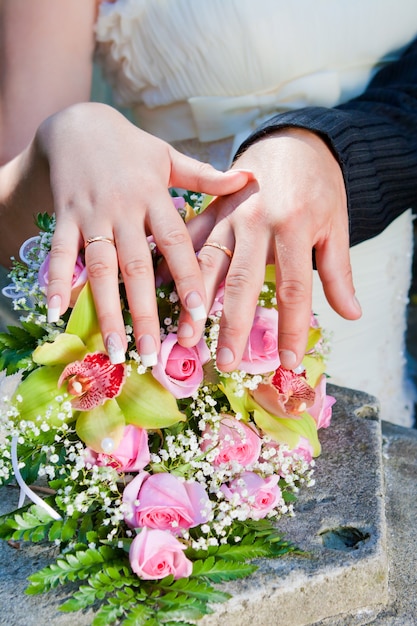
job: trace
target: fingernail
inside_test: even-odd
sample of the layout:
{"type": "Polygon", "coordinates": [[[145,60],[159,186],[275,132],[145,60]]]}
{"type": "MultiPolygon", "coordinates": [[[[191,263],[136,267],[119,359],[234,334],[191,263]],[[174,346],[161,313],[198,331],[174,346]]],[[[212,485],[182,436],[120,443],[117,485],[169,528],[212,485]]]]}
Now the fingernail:
{"type": "Polygon", "coordinates": [[[157,363],[157,353],[155,349],[155,343],[153,337],[150,335],[143,335],[139,341],[139,352],[142,364],[145,367],[154,367],[157,363]]]}
{"type": "Polygon", "coordinates": [[[47,319],[48,323],[55,323],[60,319],[61,298],[59,295],[55,295],[50,298],[48,303],[47,312],[47,319]]]}
{"type": "Polygon", "coordinates": [[[125,352],[122,341],[120,337],[117,333],[114,332],[109,334],[106,340],[106,349],[110,360],[112,364],[119,364],[125,362],[125,352]]]}
{"type": "Polygon", "coordinates": [[[194,333],[193,327],[190,324],[186,323],[181,323],[178,328],[177,335],[178,337],[187,338],[192,337],[194,333]]]}
{"type": "Polygon", "coordinates": [[[287,369],[293,369],[296,367],[297,359],[296,354],[293,352],[289,350],[281,350],[280,352],[279,350],[279,355],[281,363],[282,366],[287,369]]]}
{"type": "Polygon", "coordinates": [[[218,365],[222,366],[226,366],[230,364],[234,361],[234,355],[232,351],[228,348],[226,347],[222,347],[217,351],[216,360],[218,365]]]}
{"type": "Polygon", "coordinates": [[[196,292],[191,292],[186,299],[186,303],[187,309],[193,321],[198,321],[207,319],[207,313],[204,305],[200,295],[196,292]]]}

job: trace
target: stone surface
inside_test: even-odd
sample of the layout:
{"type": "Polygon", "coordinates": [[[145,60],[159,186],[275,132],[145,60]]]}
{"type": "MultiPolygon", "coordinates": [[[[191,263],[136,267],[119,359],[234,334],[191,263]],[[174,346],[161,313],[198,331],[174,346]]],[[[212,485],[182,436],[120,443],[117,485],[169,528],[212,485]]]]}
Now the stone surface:
{"type": "MultiPolygon", "coordinates": [[[[381,427],[374,398],[368,395],[339,388],[330,388],[330,392],[337,396],[332,427],[322,433],[323,454],[318,461],[315,474],[317,485],[301,492],[295,519],[282,520],[280,526],[288,538],[306,553],[302,556],[287,556],[281,559],[260,561],[258,572],[248,579],[229,585],[234,597],[226,606],[221,606],[215,614],[201,621],[202,626],[225,624],[229,626],[262,625],[273,623],[277,626],[306,626],[333,617],[329,624],[335,624],[336,616],[350,616],[356,619],[361,615],[371,620],[385,611],[389,600],[383,479],[381,427]]],[[[59,593],[42,596],[24,596],[26,576],[48,562],[52,550],[24,544],[17,550],[3,541],[0,548],[0,624],[11,626],[28,626],[45,623],[83,626],[91,623],[91,616],[58,613],[59,593]]],[[[15,507],[17,494],[14,488],[2,488],[0,507],[3,512],[15,507]]],[[[392,439],[391,446],[399,445],[392,439]]]]}
{"type": "Polygon", "coordinates": [[[279,526],[295,544],[306,552],[305,556],[288,555],[278,560],[261,561],[259,571],[249,579],[229,586],[234,598],[218,609],[217,614],[201,620],[204,626],[219,626],[226,623],[231,626],[263,626],[272,622],[275,626],[307,626],[330,616],[354,613],[364,609],[375,615],[388,603],[388,575],[383,474],[381,446],[381,425],[378,419],[378,409],[374,399],[367,395],[329,386],[329,392],[334,391],[338,401],[334,408],[332,427],[321,434],[323,453],[317,462],[315,487],[302,492],[297,507],[296,519],[284,519],[279,526]]]}

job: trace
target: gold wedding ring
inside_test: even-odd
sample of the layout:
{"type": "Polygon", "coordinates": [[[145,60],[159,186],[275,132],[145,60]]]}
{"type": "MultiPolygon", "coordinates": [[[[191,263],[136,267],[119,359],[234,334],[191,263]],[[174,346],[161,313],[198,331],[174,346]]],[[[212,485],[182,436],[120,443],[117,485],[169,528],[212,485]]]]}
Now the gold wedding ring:
{"type": "Polygon", "coordinates": [[[114,246],[115,242],[113,238],[108,237],[104,236],[95,236],[97,237],[92,237],[85,240],[84,245],[85,250],[91,243],[98,242],[105,242],[110,244],[114,246]]]}
{"type": "Polygon", "coordinates": [[[217,242],[205,242],[202,247],[209,246],[215,248],[216,248],[222,251],[223,251],[231,260],[233,256],[233,252],[230,249],[223,245],[217,242]]]}

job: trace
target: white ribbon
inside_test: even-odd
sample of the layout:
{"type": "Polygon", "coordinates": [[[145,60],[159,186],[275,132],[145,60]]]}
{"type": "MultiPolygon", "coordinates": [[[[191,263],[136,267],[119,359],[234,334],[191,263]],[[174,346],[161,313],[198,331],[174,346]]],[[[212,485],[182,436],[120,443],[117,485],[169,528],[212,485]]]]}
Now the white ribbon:
{"type": "Polygon", "coordinates": [[[193,97],[188,100],[200,141],[210,141],[239,134],[245,129],[251,130],[258,125],[261,119],[277,112],[295,109],[312,104],[319,106],[333,106],[339,101],[341,92],[340,79],[338,72],[325,70],[291,80],[268,92],[258,93],[233,97],[193,97]]]}
{"type": "Polygon", "coordinates": [[[379,65],[386,63],[387,59],[379,64],[366,59],[359,64],[336,69],[324,69],[294,78],[267,91],[238,96],[206,96],[192,97],[185,101],[171,103],[164,106],[151,107],[141,104],[132,109],[139,126],[152,134],[170,142],[197,139],[203,143],[238,136],[243,140],[261,123],[276,113],[308,106],[316,106],[333,107],[345,99],[352,98],[363,90],[369,79],[379,65]]]}
{"type": "Polygon", "coordinates": [[[139,105],[133,109],[140,126],[149,132],[168,141],[179,141],[196,137],[202,142],[214,141],[239,134],[245,131],[248,135],[259,123],[260,119],[276,112],[298,108],[312,104],[320,106],[333,106],[340,100],[341,90],[339,73],[332,70],[323,70],[288,81],[266,92],[237,96],[212,96],[192,97],[185,101],[149,109],[144,105],[139,105]]]}
{"type": "Polygon", "coordinates": [[[12,438],[11,453],[13,470],[17,482],[21,489],[18,507],[20,508],[23,504],[26,496],[34,503],[42,507],[54,520],[61,520],[62,518],[59,514],[32,490],[29,487],[25,482],[20,472],[17,451],[18,438],[16,436],[12,438]]]}

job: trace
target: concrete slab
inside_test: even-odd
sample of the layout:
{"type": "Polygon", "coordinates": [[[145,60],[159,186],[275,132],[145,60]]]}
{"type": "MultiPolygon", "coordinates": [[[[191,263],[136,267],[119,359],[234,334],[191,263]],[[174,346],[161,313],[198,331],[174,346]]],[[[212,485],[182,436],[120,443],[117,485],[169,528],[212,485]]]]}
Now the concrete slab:
{"type": "Polygon", "coordinates": [[[388,603],[388,574],[383,474],[381,448],[381,425],[378,418],[378,409],[374,397],[341,388],[330,387],[330,392],[337,396],[331,429],[322,433],[323,453],[317,463],[315,488],[303,491],[298,504],[296,518],[283,520],[280,526],[289,538],[308,554],[304,557],[290,555],[275,561],[261,561],[259,571],[250,579],[229,586],[235,597],[215,615],[203,619],[204,626],[217,626],[225,623],[231,626],[262,626],[272,623],[276,626],[306,626],[328,617],[343,614],[353,614],[364,609],[376,615],[388,603]]]}

